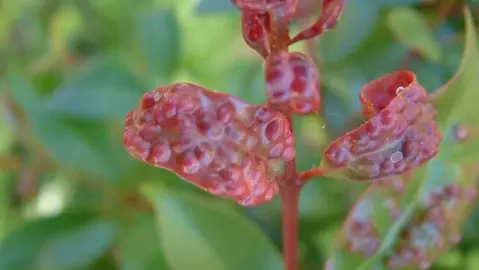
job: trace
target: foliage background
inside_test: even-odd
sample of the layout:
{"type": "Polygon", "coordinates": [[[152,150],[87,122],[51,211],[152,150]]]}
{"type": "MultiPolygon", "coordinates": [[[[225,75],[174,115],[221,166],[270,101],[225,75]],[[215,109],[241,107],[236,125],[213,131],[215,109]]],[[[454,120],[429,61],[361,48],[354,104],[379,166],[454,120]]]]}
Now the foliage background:
{"type": "MultiPolygon", "coordinates": [[[[181,81],[191,81],[207,87],[239,96],[252,104],[265,101],[261,62],[259,57],[244,44],[240,32],[239,13],[225,0],[145,0],[141,1],[93,0],[2,0],[0,7],[0,270],[120,269],[125,270],[169,269],[176,270],[281,269],[281,234],[279,200],[254,208],[243,209],[227,200],[214,198],[180,180],[172,173],[148,167],[129,157],[121,145],[123,118],[137,103],[142,94],[156,86],[181,81]]],[[[464,28],[461,1],[379,0],[350,0],[339,26],[316,42],[295,46],[295,49],[312,53],[319,64],[322,78],[323,110],[321,117],[306,117],[297,120],[299,168],[306,169],[318,163],[325,144],[356,124],[360,106],[357,94],[365,83],[395,69],[408,68],[416,72],[420,81],[430,92],[444,84],[457,71],[464,47],[464,28]]],[[[320,269],[326,260],[334,237],[352,205],[368,184],[323,179],[308,183],[302,194],[300,210],[300,249],[301,269],[320,269]]],[[[479,211],[475,210],[464,228],[464,240],[434,264],[433,269],[479,270],[479,211]]],[[[479,18],[479,5],[469,0],[475,18],[479,18]]]]}

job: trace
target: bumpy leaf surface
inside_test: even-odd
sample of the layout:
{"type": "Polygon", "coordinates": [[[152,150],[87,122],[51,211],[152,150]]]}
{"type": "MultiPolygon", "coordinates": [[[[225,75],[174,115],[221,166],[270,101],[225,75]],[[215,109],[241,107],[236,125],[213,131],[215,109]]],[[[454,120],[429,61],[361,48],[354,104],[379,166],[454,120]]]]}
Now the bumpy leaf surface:
{"type": "Polygon", "coordinates": [[[185,180],[215,195],[232,198],[241,205],[250,206],[269,201],[278,193],[276,179],[281,161],[288,161],[295,158],[294,139],[290,131],[289,124],[284,115],[262,106],[250,106],[236,97],[208,90],[190,83],[179,83],[165,87],[161,87],[146,93],[143,97],[138,108],[127,114],[124,135],[124,145],[132,156],[149,164],[172,171],[185,180]]]}
{"type": "Polygon", "coordinates": [[[268,13],[263,13],[251,10],[244,10],[241,12],[242,16],[241,18],[242,22],[242,31],[243,37],[248,46],[257,51],[265,59],[269,54],[271,49],[270,47],[268,35],[269,17],[268,13]]]}
{"type": "Polygon", "coordinates": [[[353,209],[339,234],[326,267],[330,270],[411,269],[426,269],[448,249],[460,241],[462,227],[477,200],[477,182],[479,178],[479,165],[477,159],[479,155],[478,134],[474,132],[479,126],[479,119],[470,114],[478,97],[479,79],[477,72],[479,68],[479,51],[474,25],[470,11],[466,8],[466,48],[460,69],[456,74],[442,89],[434,95],[435,105],[439,113],[438,125],[445,136],[436,157],[420,168],[411,173],[376,181],[358,201],[353,209]],[[452,111],[450,105],[457,104],[452,111]],[[456,101],[463,100],[459,105],[456,101]]]}
{"type": "Polygon", "coordinates": [[[266,87],[268,102],[272,107],[280,111],[287,112],[293,112],[302,115],[318,112],[320,107],[320,83],[318,70],[312,60],[304,54],[296,52],[292,53],[285,51],[274,52],[267,58],[265,66],[266,87]]]}
{"type": "Polygon", "coordinates": [[[414,73],[407,71],[396,71],[371,82],[364,86],[359,97],[364,106],[364,114],[369,120],[354,130],[337,139],[329,145],[324,154],[322,165],[329,170],[336,177],[362,181],[383,178],[394,175],[398,175],[420,166],[435,156],[442,138],[435,121],[435,110],[429,102],[426,91],[417,81],[414,73]]]}

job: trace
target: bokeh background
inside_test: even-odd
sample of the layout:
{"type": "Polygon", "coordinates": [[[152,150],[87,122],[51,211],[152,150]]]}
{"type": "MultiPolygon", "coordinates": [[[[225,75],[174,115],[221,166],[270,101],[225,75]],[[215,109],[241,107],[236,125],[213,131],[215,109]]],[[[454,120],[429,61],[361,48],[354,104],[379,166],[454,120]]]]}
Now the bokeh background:
{"type": "MultiPolygon", "coordinates": [[[[157,86],[183,81],[193,82],[212,89],[236,95],[251,103],[262,103],[265,99],[261,58],[244,44],[240,30],[239,12],[226,0],[0,0],[0,270],[110,270],[173,270],[280,269],[281,243],[280,209],[278,200],[255,208],[242,208],[227,200],[215,198],[180,180],[174,174],[147,166],[129,156],[121,145],[123,120],[126,112],[135,107],[143,93],[157,86]]],[[[357,125],[360,106],[357,94],[365,83],[395,69],[406,68],[415,71],[421,84],[431,92],[444,84],[458,68],[464,45],[463,2],[471,5],[475,19],[479,18],[479,5],[472,1],[438,0],[350,0],[338,27],[313,42],[294,45],[295,50],[306,52],[315,59],[321,72],[323,103],[322,115],[295,119],[295,128],[298,135],[298,163],[302,170],[319,163],[322,151],[329,141],[357,125]]],[[[300,211],[300,251],[301,269],[321,269],[327,258],[330,246],[349,209],[368,184],[319,179],[308,184],[302,193],[300,211]]],[[[464,228],[464,240],[433,265],[434,270],[479,270],[479,212],[475,211],[464,228]]],[[[301,4],[293,31],[307,25],[319,14],[321,1],[300,0],[301,4]]]]}

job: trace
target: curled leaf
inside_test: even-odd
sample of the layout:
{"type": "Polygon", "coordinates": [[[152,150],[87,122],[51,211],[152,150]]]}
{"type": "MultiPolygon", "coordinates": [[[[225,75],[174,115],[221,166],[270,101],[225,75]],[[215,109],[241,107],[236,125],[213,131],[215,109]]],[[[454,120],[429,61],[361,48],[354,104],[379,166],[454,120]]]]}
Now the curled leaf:
{"type": "Polygon", "coordinates": [[[301,115],[313,113],[318,113],[320,106],[320,83],[318,71],[314,63],[310,58],[303,54],[298,52],[292,53],[285,51],[279,51],[271,54],[266,60],[265,66],[266,88],[268,101],[269,105],[279,111],[294,112],[301,115]]]}
{"type": "Polygon", "coordinates": [[[320,35],[323,33],[332,29],[337,25],[342,15],[346,0],[323,0],[321,16],[313,24],[313,25],[297,34],[294,38],[291,39],[290,44],[293,44],[302,40],[311,39],[320,35]]]}
{"type": "Polygon", "coordinates": [[[458,140],[457,135],[458,122],[463,133],[463,128],[471,129],[479,126],[479,119],[471,112],[476,103],[477,90],[479,86],[479,77],[477,76],[479,53],[475,27],[471,12],[468,7],[464,6],[466,29],[465,49],[460,68],[452,78],[435,97],[438,113],[437,121],[444,138],[441,143],[437,155],[424,166],[416,169],[410,173],[399,176],[393,176],[380,181],[375,181],[358,201],[348,217],[344,228],[337,238],[327,265],[328,270],[410,269],[426,269],[432,261],[437,260],[447,249],[460,242],[460,233],[463,226],[477,202],[478,193],[479,167],[477,161],[479,150],[475,139],[458,140]],[[366,256],[360,251],[369,250],[369,246],[361,244],[361,234],[348,230],[347,227],[359,220],[377,234],[372,237],[377,239],[373,254],[366,256]],[[351,246],[360,246],[352,251],[351,246]]]}
{"type": "Polygon", "coordinates": [[[261,12],[268,12],[279,9],[284,10],[286,14],[290,16],[294,13],[296,6],[297,0],[230,0],[234,5],[240,9],[245,10],[253,10],[261,12]]]}
{"type": "Polygon", "coordinates": [[[357,128],[332,142],[324,153],[323,166],[331,170],[337,176],[362,181],[383,178],[394,175],[398,175],[420,166],[435,156],[442,138],[435,121],[435,110],[428,101],[426,91],[417,81],[414,73],[407,71],[396,71],[371,82],[364,86],[360,94],[360,98],[364,108],[364,114],[369,120],[357,128]]]}
{"type": "Polygon", "coordinates": [[[268,35],[269,23],[269,13],[263,13],[251,10],[244,10],[241,12],[242,30],[243,37],[248,46],[257,51],[264,59],[269,55],[270,51],[270,47],[268,35]]]}
{"type": "MultiPolygon", "coordinates": [[[[279,50],[286,49],[288,46],[290,41],[289,30],[289,24],[295,12],[298,0],[232,0],[232,3],[239,8],[245,11],[253,12],[253,14],[264,14],[266,21],[264,24],[268,30],[268,43],[272,50],[279,50]]],[[[264,40],[267,37],[263,37],[264,40]]],[[[250,45],[247,40],[248,45],[250,45]]]]}
{"type": "Polygon", "coordinates": [[[245,206],[252,206],[271,200],[278,192],[276,180],[279,161],[289,161],[295,157],[294,140],[289,128],[289,123],[284,115],[261,106],[250,106],[236,97],[208,90],[190,83],[179,83],[158,88],[144,94],[139,107],[127,114],[123,141],[126,148],[132,156],[151,165],[172,171],[185,180],[215,195],[231,198],[245,206]]]}

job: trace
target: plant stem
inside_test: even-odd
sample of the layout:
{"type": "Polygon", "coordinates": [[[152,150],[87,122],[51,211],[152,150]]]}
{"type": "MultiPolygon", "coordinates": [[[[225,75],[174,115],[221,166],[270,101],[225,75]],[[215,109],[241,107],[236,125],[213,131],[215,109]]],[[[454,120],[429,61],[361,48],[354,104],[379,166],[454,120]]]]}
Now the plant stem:
{"type": "Polygon", "coordinates": [[[282,204],[283,246],[283,253],[285,265],[285,270],[298,270],[297,265],[298,261],[297,257],[298,241],[298,219],[299,197],[300,191],[302,187],[295,184],[295,180],[282,186],[280,192],[280,196],[282,204]]]}
{"type": "Polygon", "coordinates": [[[290,41],[289,30],[289,26],[290,14],[288,14],[288,10],[284,7],[278,7],[269,11],[269,21],[270,29],[269,38],[272,51],[283,50],[287,50],[290,41]]]}
{"type": "MultiPolygon", "coordinates": [[[[298,261],[297,257],[298,237],[298,220],[299,200],[299,196],[302,185],[298,185],[298,175],[297,171],[296,160],[294,159],[285,164],[285,168],[284,175],[280,184],[280,196],[282,207],[282,220],[283,242],[283,253],[286,270],[298,270],[297,265],[298,261]]],[[[292,133],[293,131],[293,121],[290,113],[287,117],[290,127],[292,133]]]]}

